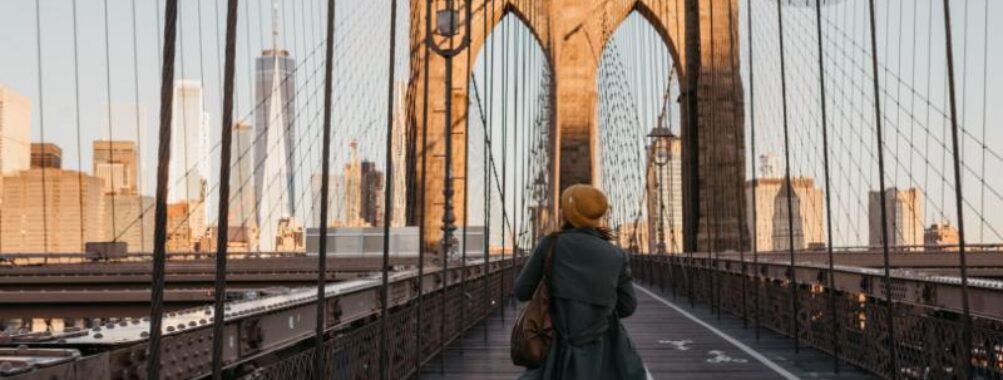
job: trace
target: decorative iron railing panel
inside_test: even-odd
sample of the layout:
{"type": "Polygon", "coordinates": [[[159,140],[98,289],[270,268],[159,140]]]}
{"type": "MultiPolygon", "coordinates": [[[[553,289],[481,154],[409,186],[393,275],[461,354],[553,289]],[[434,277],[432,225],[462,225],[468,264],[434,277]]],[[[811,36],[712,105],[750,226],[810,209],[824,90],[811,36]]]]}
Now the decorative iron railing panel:
{"type": "MultiPolygon", "coordinates": [[[[525,259],[494,260],[486,267],[482,261],[471,260],[465,267],[453,262],[447,273],[448,283],[443,294],[442,270],[426,267],[423,296],[419,304],[417,271],[403,271],[392,274],[389,283],[389,314],[385,320],[380,317],[380,276],[328,285],[324,305],[327,309],[327,330],[324,347],[328,374],[337,379],[370,379],[380,377],[380,332],[386,322],[388,340],[389,378],[406,378],[416,374],[419,366],[432,359],[441,349],[502,304],[503,296],[510,294],[512,279],[525,259]],[[423,311],[419,328],[417,314],[419,306],[423,311]],[[420,327],[421,351],[417,352],[420,327]]],[[[299,288],[280,295],[226,303],[224,359],[228,378],[271,379],[315,379],[314,322],[312,318],[318,305],[313,288],[299,288]]],[[[87,330],[62,332],[55,334],[29,333],[1,336],[3,345],[24,345],[26,350],[53,349],[74,352],[76,356],[46,369],[25,374],[17,379],[41,379],[58,372],[59,378],[74,379],[100,378],[121,379],[143,378],[149,352],[146,336],[148,319],[127,320],[87,330]]],[[[204,377],[210,374],[211,308],[201,307],[167,313],[161,355],[162,379],[180,379],[204,377]]]]}
{"type": "MultiPolygon", "coordinates": [[[[451,282],[445,293],[446,303],[445,316],[442,311],[442,288],[426,292],[421,306],[413,301],[392,311],[387,321],[389,337],[389,378],[399,379],[408,378],[417,373],[416,363],[426,363],[437,355],[444,346],[440,332],[445,317],[446,344],[456,339],[500,305],[501,295],[510,293],[511,281],[502,278],[514,276],[517,266],[506,266],[491,273],[487,278],[489,295],[482,295],[485,278],[481,276],[471,277],[464,281],[451,282]],[[423,307],[421,353],[416,353],[417,307],[423,307]]],[[[379,330],[383,321],[374,316],[328,339],[325,348],[329,372],[335,379],[378,379],[379,330]]],[[[250,379],[314,379],[314,348],[307,348],[250,371],[243,378],[250,379]]]]}
{"type": "Polygon", "coordinates": [[[950,295],[959,285],[949,279],[899,273],[893,276],[892,293],[894,304],[895,337],[889,336],[887,322],[888,305],[878,279],[880,272],[862,268],[837,267],[834,274],[807,263],[796,266],[798,307],[796,314],[793,309],[791,283],[787,264],[776,262],[743,262],[736,258],[718,259],[702,254],[688,255],[633,255],[632,269],[636,278],[655,286],[663,286],[675,294],[692,297],[694,302],[706,303],[747,320],[750,328],[760,326],[787,336],[793,336],[793,318],[797,317],[800,342],[830,354],[838,351],[839,359],[886,378],[893,377],[889,353],[889,339],[895,342],[898,378],[913,379],[948,379],[952,378],[1003,379],[1003,314],[993,314],[1003,292],[994,281],[973,281],[972,292],[981,296],[972,306],[975,313],[973,331],[972,362],[968,364],[961,338],[963,327],[961,311],[937,293],[950,295]],[[830,275],[836,275],[836,289],[826,287],[830,275]],[[830,296],[834,296],[835,316],[830,309],[830,296]],[[836,318],[836,329],[831,318],[836,318]]]}

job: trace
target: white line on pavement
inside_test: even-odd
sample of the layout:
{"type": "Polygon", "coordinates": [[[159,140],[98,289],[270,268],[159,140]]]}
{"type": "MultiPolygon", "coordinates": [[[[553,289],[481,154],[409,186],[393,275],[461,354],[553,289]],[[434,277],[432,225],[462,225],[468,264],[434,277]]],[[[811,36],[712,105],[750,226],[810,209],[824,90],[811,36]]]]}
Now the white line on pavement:
{"type": "MultiPolygon", "coordinates": [[[[681,308],[659,296],[642,286],[634,284],[636,288],[664,304],[694,322],[712,332],[752,357],[783,377],[789,380],[796,380],[801,378],[793,374],[752,348],[711,325],[705,322],[681,308]]],[[[651,378],[649,372],[649,379],[651,378]]]]}

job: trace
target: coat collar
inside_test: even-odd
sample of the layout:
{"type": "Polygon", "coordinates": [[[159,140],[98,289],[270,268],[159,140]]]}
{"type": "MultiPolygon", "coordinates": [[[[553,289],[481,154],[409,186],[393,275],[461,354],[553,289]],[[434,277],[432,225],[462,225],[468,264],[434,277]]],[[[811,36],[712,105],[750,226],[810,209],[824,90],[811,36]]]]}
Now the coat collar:
{"type": "Polygon", "coordinates": [[[588,227],[576,227],[578,228],[573,228],[565,231],[565,233],[582,233],[602,238],[598,231],[592,228],[588,227]]]}

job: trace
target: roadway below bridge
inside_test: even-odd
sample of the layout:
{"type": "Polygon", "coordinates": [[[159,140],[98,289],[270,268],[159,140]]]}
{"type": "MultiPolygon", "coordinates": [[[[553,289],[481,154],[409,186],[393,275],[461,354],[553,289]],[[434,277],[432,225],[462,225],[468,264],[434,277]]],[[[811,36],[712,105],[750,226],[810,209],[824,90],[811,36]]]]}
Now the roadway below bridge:
{"type": "MultiPolygon", "coordinates": [[[[122,261],[83,261],[67,263],[0,265],[0,318],[83,318],[140,316],[149,312],[152,261],[131,259],[122,261]]],[[[280,288],[295,288],[315,285],[318,277],[317,258],[303,255],[277,257],[251,257],[231,260],[227,267],[227,284],[232,300],[263,295],[280,288]]],[[[215,276],[215,261],[209,257],[191,257],[170,259],[166,264],[165,303],[169,311],[204,305],[213,301],[213,283],[215,276]]],[[[330,257],[327,261],[327,282],[337,282],[359,278],[381,270],[382,257],[330,257]]],[[[417,257],[392,257],[390,263],[396,270],[417,265],[417,257]]]]}
{"type": "MultiPolygon", "coordinates": [[[[33,290],[137,289],[148,289],[152,279],[152,261],[85,261],[74,263],[7,265],[0,265],[0,291],[33,290]]],[[[230,286],[255,288],[274,286],[304,286],[316,283],[318,261],[316,257],[302,255],[298,256],[247,258],[230,260],[227,265],[227,281],[230,286]]],[[[215,275],[215,260],[207,257],[187,260],[171,260],[166,263],[166,287],[189,288],[212,287],[215,275]]],[[[327,261],[327,276],[330,281],[352,278],[364,274],[381,270],[382,258],[377,256],[329,257],[327,261]]],[[[417,257],[391,257],[390,265],[397,268],[417,265],[417,257]]]]}

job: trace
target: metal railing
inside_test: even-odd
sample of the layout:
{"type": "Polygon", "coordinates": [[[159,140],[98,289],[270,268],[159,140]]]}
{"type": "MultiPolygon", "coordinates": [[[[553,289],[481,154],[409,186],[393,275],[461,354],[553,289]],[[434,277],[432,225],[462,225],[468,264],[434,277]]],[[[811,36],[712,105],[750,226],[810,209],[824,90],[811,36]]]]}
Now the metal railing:
{"type": "MultiPolygon", "coordinates": [[[[311,317],[319,305],[328,309],[324,348],[328,375],[334,378],[365,379],[379,378],[381,311],[381,276],[377,276],[327,285],[326,300],[318,305],[314,288],[296,288],[285,294],[226,303],[223,361],[228,378],[273,379],[314,379],[314,322],[311,317]]],[[[419,364],[429,362],[444,347],[501,305],[511,290],[512,278],[522,265],[524,258],[492,260],[486,267],[482,260],[470,260],[464,265],[452,264],[444,279],[441,268],[426,267],[423,283],[424,302],[418,304],[418,272],[413,270],[391,273],[388,290],[389,378],[407,378],[417,373],[419,364]],[[424,309],[420,327],[415,317],[418,306],[424,309]],[[417,351],[416,332],[422,330],[421,351],[417,351]]],[[[0,346],[55,349],[73,353],[73,359],[54,365],[26,370],[16,379],[43,379],[57,373],[64,379],[113,378],[142,378],[149,356],[148,333],[149,318],[124,319],[87,330],[70,329],[53,333],[7,333],[0,337],[0,346]]],[[[211,356],[212,306],[205,306],[165,314],[160,358],[163,377],[172,379],[205,377],[211,374],[211,356]]]]}
{"type": "MultiPolygon", "coordinates": [[[[83,252],[81,253],[6,253],[0,254],[0,266],[32,266],[58,264],[70,264],[100,262],[151,262],[153,258],[153,252],[133,252],[116,255],[101,256],[83,252]]],[[[285,258],[290,257],[308,257],[307,252],[287,251],[269,251],[235,252],[231,251],[227,255],[229,259],[285,258]]],[[[164,255],[167,261],[184,261],[207,260],[213,259],[216,255],[216,251],[193,251],[189,252],[169,252],[164,255]]]]}
{"type": "Polygon", "coordinates": [[[892,293],[895,327],[892,337],[887,326],[889,308],[882,284],[883,271],[867,268],[838,266],[831,272],[822,264],[801,263],[796,266],[796,279],[791,278],[788,263],[742,261],[737,258],[715,258],[707,253],[686,255],[632,255],[632,269],[636,278],[672,292],[676,296],[684,296],[743,318],[753,329],[763,327],[790,337],[796,334],[801,342],[830,354],[838,353],[839,359],[885,378],[934,379],[956,378],[1003,379],[1003,281],[969,280],[973,320],[973,344],[967,351],[962,342],[963,322],[959,280],[955,277],[925,275],[905,270],[892,271],[892,293]],[[896,363],[893,367],[888,348],[890,341],[895,343],[896,363]],[[791,307],[793,293],[797,294],[799,307],[795,312],[791,307]],[[829,276],[834,276],[835,288],[829,288],[829,276]],[[834,300],[836,306],[832,314],[829,303],[834,300]]]}

